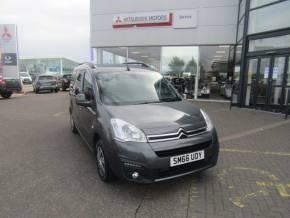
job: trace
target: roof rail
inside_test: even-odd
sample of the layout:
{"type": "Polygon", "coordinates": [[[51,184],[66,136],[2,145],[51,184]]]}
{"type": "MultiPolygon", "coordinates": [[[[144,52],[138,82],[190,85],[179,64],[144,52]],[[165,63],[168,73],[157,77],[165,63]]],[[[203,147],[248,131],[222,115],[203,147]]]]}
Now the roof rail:
{"type": "Polygon", "coordinates": [[[96,67],[93,63],[89,62],[82,62],[84,63],[80,63],[79,66],[82,65],[88,65],[90,68],[95,69],[96,67]]]}

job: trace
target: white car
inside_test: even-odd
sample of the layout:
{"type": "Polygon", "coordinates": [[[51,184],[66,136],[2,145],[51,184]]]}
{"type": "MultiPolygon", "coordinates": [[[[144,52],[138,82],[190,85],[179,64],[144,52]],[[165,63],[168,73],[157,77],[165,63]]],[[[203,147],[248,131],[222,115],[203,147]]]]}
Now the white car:
{"type": "Polygon", "coordinates": [[[20,78],[23,84],[32,84],[32,79],[28,72],[20,72],[20,78]]]}

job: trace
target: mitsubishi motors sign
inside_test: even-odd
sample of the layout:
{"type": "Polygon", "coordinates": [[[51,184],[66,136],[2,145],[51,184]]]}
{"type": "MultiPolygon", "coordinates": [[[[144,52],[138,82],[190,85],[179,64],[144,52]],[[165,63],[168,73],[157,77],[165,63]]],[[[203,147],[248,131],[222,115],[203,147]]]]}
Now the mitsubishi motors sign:
{"type": "Polygon", "coordinates": [[[173,22],[173,14],[169,12],[150,12],[148,13],[144,13],[132,14],[134,13],[127,14],[123,14],[115,15],[113,18],[113,28],[123,28],[138,27],[142,27],[163,26],[172,26],[173,22]]]}
{"type": "Polygon", "coordinates": [[[3,24],[5,25],[0,25],[0,60],[0,66],[2,69],[2,77],[7,78],[19,78],[18,67],[18,59],[17,36],[17,32],[16,25],[10,24],[3,24]]]}

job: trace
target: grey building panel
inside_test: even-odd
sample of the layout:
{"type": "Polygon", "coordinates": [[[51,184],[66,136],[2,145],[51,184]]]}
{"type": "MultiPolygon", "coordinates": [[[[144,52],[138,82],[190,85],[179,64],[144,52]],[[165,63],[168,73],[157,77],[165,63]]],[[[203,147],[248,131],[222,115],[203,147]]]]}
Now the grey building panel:
{"type": "Polygon", "coordinates": [[[198,25],[200,26],[204,26],[213,25],[211,26],[219,25],[223,26],[232,25],[237,25],[238,10],[238,8],[234,6],[229,6],[231,7],[216,7],[206,8],[202,8],[199,10],[198,21],[198,25]]]}
{"type": "Polygon", "coordinates": [[[146,46],[179,45],[222,44],[235,44],[238,10],[238,0],[183,0],[173,1],[155,0],[141,1],[125,0],[121,1],[109,0],[104,1],[98,0],[91,0],[91,47],[98,47],[123,46],[146,46]],[[186,29],[176,29],[172,26],[166,27],[154,27],[132,28],[113,29],[113,17],[117,14],[145,12],[164,11],[175,12],[184,9],[197,9],[197,24],[196,28],[186,29]]]}
{"type": "Polygon", "coordinates": [[[132,12],[153,11],[159,11],[177,9],[199,8],[201,0],[168,0],[170,1],[162,0],[147,0],[145,1],[127,0],[118,1],[114,0],[91,0],[91,6],[93,15],[94,14],[106,14],[121,13],[119,12],[126,13],[132,12]]]}

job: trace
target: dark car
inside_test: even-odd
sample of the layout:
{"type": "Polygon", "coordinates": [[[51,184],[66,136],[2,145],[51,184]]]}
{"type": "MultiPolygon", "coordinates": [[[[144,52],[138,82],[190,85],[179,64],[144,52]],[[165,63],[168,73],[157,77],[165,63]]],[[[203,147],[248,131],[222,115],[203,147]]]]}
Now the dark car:
{"type": "Polygon", "coordinates": [[[63,91],[67,90],[70,86],[70,84],[72,80],[72,74],[66,74],[62,76],[61,81],[61,87],[63,91]]]}
{"type": "Polygon", "coordinates": [[[22,91],[22,87],[20,79],[10,78],[3,78],[2,74],[3,74],[1,70],[2,70],[0,65],[0,95],[4,98],[10,98],[13,93],[14,92],[18,92],[22,91]]]}
{"type": "Polygon", "coordinates": [[[33,88],[35,93],[39,93],[41,91],[49,91],[53,92],[53,91],[57,93],[59,88],[58,87],[57,82],[57,78],[55,76],[47,75],[38,75],[35,80],[33,84],[33,88]]]}
{"type": "Polygon", "coordinates": [[[168,80],[164,79],[160,73],[149,70],[129,67],[96,67],[84,63],[75,69],[76,79],[73,88],[70,93],[70,121],[72,132],[80,135],[94,153],[96,158],[96,164],[100,178],[105,182],[112,181],[116,176],[131,181],[143,183],[151,183],[183,176],[207,169],[216,165],[218,158],[219,146],[217,134],[210,119],[206,113],[181,97],[168,80]]]}

